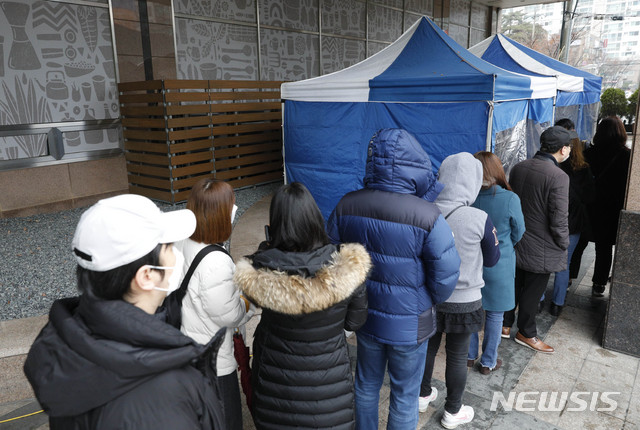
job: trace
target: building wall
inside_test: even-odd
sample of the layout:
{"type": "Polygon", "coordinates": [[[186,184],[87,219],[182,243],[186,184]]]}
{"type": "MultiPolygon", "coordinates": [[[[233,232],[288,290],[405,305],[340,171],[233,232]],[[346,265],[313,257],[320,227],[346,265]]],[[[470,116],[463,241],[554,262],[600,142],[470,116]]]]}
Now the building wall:
{"type": "Polygon", "coordinates": [[[127,191],[126,166],[121,155],[123,143],[120,131],[110,125],[119,118],[116,83],[154,79],[299,80],[333,72],[352,65],[380,51],[393,42],[423,14],[430,17],[464,47],[469,47],[495,32],[498,10],[466,0],[71,0],[0,0],[0,173],[3,187],[0,199],[0,216],[24,215],[39,210],[53,210],[85,204],[107,194],[127,191]],[[55,154],[55,139],[47,139],[47,133],[53,126],[62,131],[62,154],[55,154]],[[56,184],[57,193],[42,185],[45,177],[47,184],[56,184]],[[78,184],[86,185],[79,192],[78,184]]]}
{"type": "Polygon", "coordinates": [[[177,58],[177,76],[181,79],[226,79],[297,80],[314,77],[346,68],[380,51],[394,41],[409,27],[424,14],[430,17],[464,47],[469,47],[489,36],[497,13],[491,8],[464,0],[302,0],[298,1],[238,0],[223,2],[205,2],[201,0],[175,0],[174,4],[177,58]]]}

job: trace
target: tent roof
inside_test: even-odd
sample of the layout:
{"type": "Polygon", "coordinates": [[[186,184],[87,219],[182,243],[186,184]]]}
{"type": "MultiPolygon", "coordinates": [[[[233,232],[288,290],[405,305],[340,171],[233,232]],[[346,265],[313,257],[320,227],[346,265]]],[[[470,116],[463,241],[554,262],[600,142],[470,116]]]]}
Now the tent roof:
{"type": "Polygon", "coordinates": [[[346,69],[319,77],[282,85],[282,99],[304,101],[359,102],[373,101],[384,102],[422,102],[497,101],[554,97],[556,91],[555,80],[548,77],[525,75],[507,71],[477,57],[462,47],[427,18],[422,17],[396,41],[380,52],[346,69]]]}
{"type": "Polygon", "coordinates": [[[566,64],[522,45],[501,34],[497,34],[488,38],[469,49],[470,52],[493,64],[511,71],[536,76],[555,76],[558,80],[558,90],[569,92],[592,92],[600,94],[602,78],[566,64]]]}

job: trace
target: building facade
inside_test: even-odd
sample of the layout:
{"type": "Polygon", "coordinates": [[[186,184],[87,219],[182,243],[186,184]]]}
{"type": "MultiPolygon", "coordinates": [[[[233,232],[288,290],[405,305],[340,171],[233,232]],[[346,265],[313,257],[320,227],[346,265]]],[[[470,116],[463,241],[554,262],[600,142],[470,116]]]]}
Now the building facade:
{"type": "Polygon", "coordinates": [[[334,72],[354,64],[382,50],[401,35],[403,31],[423,15],[430,17],[465,48],[496,32],[498,8],[466,0],[107,0],[0,0],[0,216],[14,216],[83,205],[101,197],[126,191],[127,183],[119,116],[117,83],[158,79],[299,80],[334,72]]]}

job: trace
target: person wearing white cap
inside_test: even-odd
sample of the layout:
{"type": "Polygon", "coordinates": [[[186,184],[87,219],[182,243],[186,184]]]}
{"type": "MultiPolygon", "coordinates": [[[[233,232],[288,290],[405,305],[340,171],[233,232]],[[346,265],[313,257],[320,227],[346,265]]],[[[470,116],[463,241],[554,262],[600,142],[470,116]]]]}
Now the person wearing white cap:
{"type": "Polygon", "coordinates": [[[99,429],[122,428],[148,429],[171,428],[212,429],[222,428],[222,411],[215,385],[215,358],[225,332],[219,332],[206,344],[199,344],[164,321],[156,311],[168,294],[178,288],[183,266],[181,254],[173,247],[173,242],[185,239],[193,233],[196,223],[194,214],[187,209],[164,213],[149,199],[136,195],[122,195],[99,201],[82,215],[72,241],[72,251],[78,264],[77,277],[80,296],[58,300],[52,305],[48,323],[34,342],[25,363],[24,370],[40,404],[48,415],[51,429],[99,429]]]}

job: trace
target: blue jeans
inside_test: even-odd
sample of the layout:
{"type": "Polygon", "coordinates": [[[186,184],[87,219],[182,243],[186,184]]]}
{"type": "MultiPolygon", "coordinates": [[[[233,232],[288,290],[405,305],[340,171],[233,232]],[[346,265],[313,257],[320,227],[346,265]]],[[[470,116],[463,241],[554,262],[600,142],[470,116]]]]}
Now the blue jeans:
{"type": "MultiPolygon", "coordinates": [[[[484,336],[482,346],[482,354],[480,362],[481,366],[487,367],[492,369],[496,366],[498,355],[498,347],[500,346],[504,311],[485,311],[485,317],[484,336]]],[[[469,348],[468,359],[473,360],[478,356],[479,340],[478,333],[472,333],[469,348]]]]}
{"type": "MultiPolygon", "coordinates": [[[[564,306],[569,280],[569,268],[572,256],[581,235],[579,234],[573,234],[569,236],[570,241],[568,251],[568,256],[567,269],[555,273],[554,284],[553,303],[559,306],[564,306]]],[[[545,299],[543,294],[543,296],[541,300],[545,299]]]]}
{"type": "Polygon", "coordinates": [[[379,396],[387,365],[390,379],[390,399],[387,429],[415,429],[418,421],[418,401],[428,342],[416,345],[391,345],[380,343],[364,335],[357,334],[357,360],[355,384],[356,429],[369,430],[378,430],[378,412],[379,396]]]}

